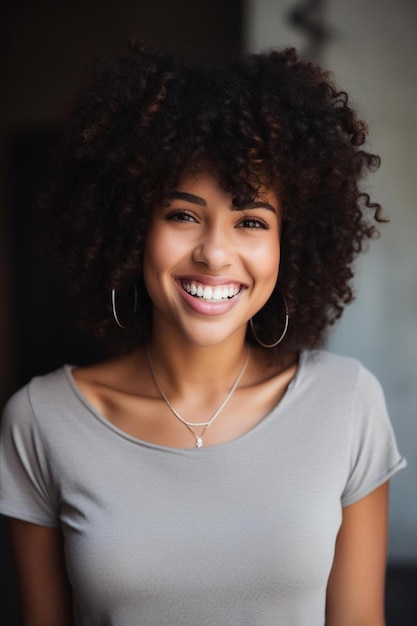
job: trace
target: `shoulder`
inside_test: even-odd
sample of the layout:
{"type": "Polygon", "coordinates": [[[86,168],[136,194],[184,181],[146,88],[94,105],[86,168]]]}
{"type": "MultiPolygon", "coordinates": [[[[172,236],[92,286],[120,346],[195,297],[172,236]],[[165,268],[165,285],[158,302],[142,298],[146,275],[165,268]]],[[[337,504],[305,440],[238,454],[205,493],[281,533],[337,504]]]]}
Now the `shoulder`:
{"type": "Polygon", "coordinates": [[[55,407],[60,404],[65,400],[65,396],[70,388],[69,379],[71,366],[65,365],[57,370],[41,376],[34,377],[30,382],[13,394],[6,404],[3,411],[2,418],[2,426],[5,428],[13,424],[18,424],[23,425],[28,422],[36,421],[37,416],[48,412],[48,408],[55,407]]]}
{"type": "Polygon", "coordinates": [[[330,416],[333,421],[336,415],[350,428],[352,433],[356,432],[361,437],[376,437],[378,432],[389,438],[392,436],[392,428],[387,409],[384,392],[378,379],[357,359],[332,354],[325,351],[312,351],[302,355],[302,371],[301,382],[303,386],[304,397],[310,406],[314,405],[330,416]]]}
{"type": "Polygon", "coordinates": [[[320,372],[326,371],[333,372],[337,374],[350,372],[354,373],[361,365],[360,361],[354,358],[337,354],[335,354],[325,350],[318,349],[316,350],[306,350],[301,353],[301,360],[308,365],[311,369],[320,370],[320,372]]]}
{"type": "Polygon", "coordinates": [[[142,345],[131,352],[85,367],[73,369],[71,373],[71,385],[75,382],[77,389],[85,396],[101,405],[102,395],[106,396],[120,393],[147,396],[152,382],[148,369],[146,353],[142,345]]]}
{"type": "Polygon", "coordinates": [[[334,354],[324,350],[313,350],[303,352],[301,356],[301,362],[305,377],[316,384],[325,385],[333,385],[347,389],[351,392],[355,388],[359,388],[380,389],[380,385],[376,377],[357,359],[350,357],[334,354]]]}
{"type": "Polygon", "coordinates": [[[57,526],[58,504],[58,489],[56,480],[59,473],[59,464],[54,461],[61,456],[62,448],[58,445],[64,441],[66,446],[71,429],[70,423],[63,431],[62,425],[68,424],[66,419],[61,419],[63,398],[65,391],[65,381],[62,369],[47,375],[36,377],[11,397],[5,407],[2,418],[0,444],[0,506],[3,514],[43,526],[57,526]]]}
{"type": "Polygon", "coordinates": [[[357,359],[333,354],[322,350],[302,352],[300,364],[298,388],[310,406],[320,407],[322,411],[328,410],[332,415],[337,408],[337,414],[350,421],[362,418],[366,421],[369,413],[378,414],[382,416],[386,415],[385,397],[381,385],[375,376],[357,359]]]}

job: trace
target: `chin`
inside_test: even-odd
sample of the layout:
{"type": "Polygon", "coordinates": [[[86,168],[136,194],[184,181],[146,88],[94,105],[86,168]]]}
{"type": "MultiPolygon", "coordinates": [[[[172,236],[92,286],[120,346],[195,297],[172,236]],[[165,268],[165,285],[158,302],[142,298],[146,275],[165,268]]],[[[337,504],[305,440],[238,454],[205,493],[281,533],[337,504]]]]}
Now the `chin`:
{"type": "Polygon", "coordinates": [[[185,339],[188,343],[197,347],[207,348],[212,347],[219,346],[220,344],[224,344],[230,341],[241,341],[246,335],[246,325],[244,330],[240,329],[236,330],[233,332],[228,333],[223,330],[208,327],[202,331],[193,333],[187,332],[183,333],[185,339]]]}

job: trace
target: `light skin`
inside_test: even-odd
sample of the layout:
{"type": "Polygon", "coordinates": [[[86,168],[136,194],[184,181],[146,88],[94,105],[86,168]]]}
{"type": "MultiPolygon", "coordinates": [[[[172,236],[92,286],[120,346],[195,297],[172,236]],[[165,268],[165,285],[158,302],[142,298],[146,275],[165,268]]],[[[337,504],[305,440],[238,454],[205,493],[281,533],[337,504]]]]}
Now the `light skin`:
{"type": "MultiPolygon", "coordinates": [[[[238,210],[213,174],[208,171],[198,175],[184,175],[175,193],[155,209],[145,246],[144,278],[153,306],[153,331],[149,347],[158,377],[165,392],[180,414],[192,421],[204,421],[212,415],[229,391],[247,355],[245,338],[248,320],[268,301],[278,277],[280,254],[281,211],[278,196],[271,190],[260,189],[255,201],[238,210]]],[[[327,594],[326,626],[383,626],[383,587],[386,553],[388,488],[387,483],[358,502],[344,509],[327,594]]],[[[82,393],[112,424],[139,439],[168,447],[193,447],[196,441],[186,427],[176,419],[161,398],[148,367],[144,346],[139,346],[128,355],[95,366],[74,370],[73,376],[82,393]]],[[[23,600],[23,621],[26,626],[71,625],[70,592],[65,572],[60,531],[11,519],[10,524],[23,600]]],[[[239,387],[214,424],[204,435],[204,446],[218,445],[240,437],[257,425],[281,399],[297,370],[297,355],[289,352],[273,363],[263,350],[251,348],[249,365],[239,387]]]]}

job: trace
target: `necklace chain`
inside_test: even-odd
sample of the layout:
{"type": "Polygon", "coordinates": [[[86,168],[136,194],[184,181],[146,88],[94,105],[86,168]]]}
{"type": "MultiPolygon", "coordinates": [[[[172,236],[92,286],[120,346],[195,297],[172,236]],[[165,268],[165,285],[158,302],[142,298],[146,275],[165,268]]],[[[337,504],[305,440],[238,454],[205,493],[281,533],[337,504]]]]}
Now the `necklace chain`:
{"type": "Polygon", "coordinates": [[[160,383],[156,375],[150,355],[149,346],[147,346],[146,349],[147,357],[150,369],[155,383],[164,401],[175,416],[188,428],[195,438],[195,446],[200,449],[203,445],[203,437],[205,433],[219,415],[236,390],[247,368],[249,361],[250,351],[248,350],[246,359],[233,385],[223,401],[212,416],[208,421],[195,423],[185,420],[171,404],[162,388],[160,383]],[[193,429],[202,426],[203,430],[199,437],[193,429]]]}

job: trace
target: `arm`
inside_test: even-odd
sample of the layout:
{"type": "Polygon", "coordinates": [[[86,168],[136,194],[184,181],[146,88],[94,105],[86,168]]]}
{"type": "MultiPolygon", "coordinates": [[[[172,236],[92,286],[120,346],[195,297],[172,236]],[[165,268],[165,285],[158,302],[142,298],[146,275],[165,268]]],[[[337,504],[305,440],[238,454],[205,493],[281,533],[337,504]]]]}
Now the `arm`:
{"type": "Polygon", "coordinates": [[[27,626],[72,626],[71,595],[70,588],[66,573],[63,549],[62,534],[59,529],[40,526],[15,519],[9,519],[9,527],[21,601],[22,625],[27,626]]]}
{"type": "Polygon", "coordinates": [[[384,626],[384,598],[388,521],[388,481],[367,496],[355,503],[344,508],[341,528],[337,537],[335,555],[327,589],[326,626],[384,626]]]}

